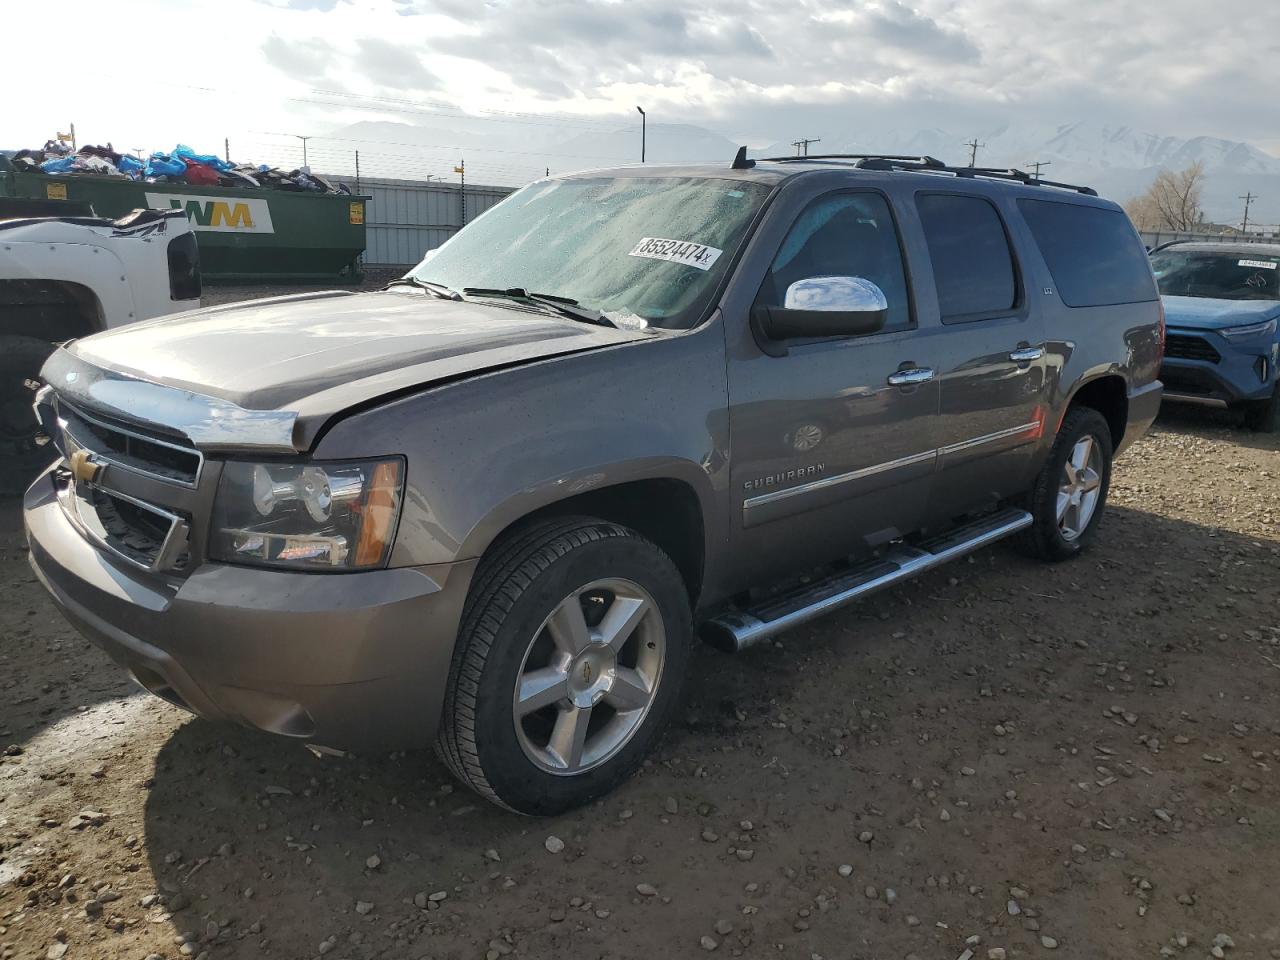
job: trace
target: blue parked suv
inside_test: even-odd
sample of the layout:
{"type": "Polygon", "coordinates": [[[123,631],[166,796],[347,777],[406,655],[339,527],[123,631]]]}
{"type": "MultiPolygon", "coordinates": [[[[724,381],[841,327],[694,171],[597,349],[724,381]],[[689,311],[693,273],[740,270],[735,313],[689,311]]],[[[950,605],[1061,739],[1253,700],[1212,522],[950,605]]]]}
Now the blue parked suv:
{"type": "Polygon", "coordinates": [[[1166,311],[1167,335],[1165,356],[1160,375],[1165,387],[1164,399],[1243,409],[1248,427],[1268,433],[1280,429],[1280,393],[1277,386],[1277,366],[1280,361],[1280,334],[1276,333],[1280,311],[1280,245],[1177,242],[1156,249],[1150,256],[1166,311]]]}

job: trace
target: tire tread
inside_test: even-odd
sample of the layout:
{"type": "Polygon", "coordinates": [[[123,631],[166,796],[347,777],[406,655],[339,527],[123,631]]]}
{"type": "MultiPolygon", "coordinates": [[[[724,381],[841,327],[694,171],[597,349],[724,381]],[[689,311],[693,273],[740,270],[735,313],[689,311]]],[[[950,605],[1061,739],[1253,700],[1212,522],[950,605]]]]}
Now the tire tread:
{"type": "Polygon", "coordinates": [[[485,798],[509,810],[521,813],[502,799],[486,778],[481,762],[476,735],[476,713],[482,673],[502,623],[521,595],[556,561],[588,543],[618,537],[641,541],[660,554],[660,549],[624,526],[590,517],[572,516],[539,520],[513,532],[480,565],[464,610],[447,684],[435,752],[458,779],[485,798]]]}

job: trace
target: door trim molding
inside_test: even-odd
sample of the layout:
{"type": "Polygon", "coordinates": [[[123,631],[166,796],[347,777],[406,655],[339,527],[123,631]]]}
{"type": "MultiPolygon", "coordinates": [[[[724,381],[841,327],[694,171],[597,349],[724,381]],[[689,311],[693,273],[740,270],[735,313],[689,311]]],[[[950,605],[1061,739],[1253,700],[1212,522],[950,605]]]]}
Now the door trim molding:
{"type": "Polygon", "coordinates": [[[876,464],[855,470],[747,498],[743,502],[744,517],[754,508],[804,495],[941,458],[946,456],[1010,438],[1039,429],[1042,425],[1038,420],[892,460],[876,464]]]}
{"type": "Polygon", "coordinates": [[[939,452],[935,449],[915,454],[792,487],[775,491],[749,498],[744,501],[744,509],[748,509],[766,504],[854,481],[933,459],[939,452]]]}
{"type": "Polygon", "coordinates": [[[944,456],[1015,436],[1041,427],[1041,423],[1037,420],[1014,427],[1009,428],[944,446],[937,451],[940,455],[944,456]]]}

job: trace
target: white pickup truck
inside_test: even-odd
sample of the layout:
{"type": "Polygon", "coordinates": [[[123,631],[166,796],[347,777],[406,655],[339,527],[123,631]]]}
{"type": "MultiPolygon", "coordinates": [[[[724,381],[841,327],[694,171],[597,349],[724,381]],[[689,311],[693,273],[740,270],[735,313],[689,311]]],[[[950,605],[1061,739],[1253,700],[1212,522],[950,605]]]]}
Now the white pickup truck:
{"type": "MultiPolygon", "coordinates": [[[[0,462],[26,476],[26,463],[38,455],[39,427],[31,406],[40,369],[55,344],[128,323],[200,306],[201,285],[198,250],[189,222],[182,211],[138,210],[116,221],[90,216],[49,216],[42,202],[0,198],[0,462]]],[[[0,476],[0,486],[10,485],[14,478],[0,476]]]]}

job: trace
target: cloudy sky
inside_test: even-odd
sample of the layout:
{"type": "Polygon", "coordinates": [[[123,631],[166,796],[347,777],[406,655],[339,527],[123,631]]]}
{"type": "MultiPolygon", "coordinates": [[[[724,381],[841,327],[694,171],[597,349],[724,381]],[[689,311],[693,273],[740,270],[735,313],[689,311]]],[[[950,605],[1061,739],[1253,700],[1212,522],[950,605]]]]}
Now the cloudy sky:
{"type": "MultiPolygon", "coordinates": [[[[1272,0],[880,0],[846,4],[825,0],[225,0],[60,0],[56,6],[10,2],[4,12],[7,36],[40,38],[40,42],[6,46],[5,63],[11,94],[0,109],[0,147],[35,145],[74,120],[82,143],[112,140],[117,148],[160,148],[178,141],[218,152],[228,137],[236,154],[283,163],[300,160],[301,143],[284,134],[322,135],[356,121],[376,119],[450,127],[462,112],[476,117],[469,128],[518,129],[541,142],[635,123],[635,104],[644,104],[652,120],[701,124],[738,141],[760,145],[864,124],[870,129],[981,129],[1024,124],[1042,127],[1085,119],[1175,136],[1206,134],[1247,141],[1280,155],[1280,114],[1274,98],[1280,76],[1280,4],[1272,0]]],[[[351,148],[319,139],[310,143],[312,162],[351,148]]]]}

